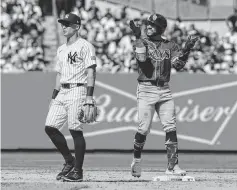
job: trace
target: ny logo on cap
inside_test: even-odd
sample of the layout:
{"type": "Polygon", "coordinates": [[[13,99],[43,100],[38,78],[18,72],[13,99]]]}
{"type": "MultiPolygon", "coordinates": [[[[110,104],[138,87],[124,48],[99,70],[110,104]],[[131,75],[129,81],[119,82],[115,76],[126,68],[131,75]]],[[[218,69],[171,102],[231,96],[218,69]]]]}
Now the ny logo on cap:
{"type": "Polygon", "coordinates": [[[65,18],[68,18],[69,16],[69,14],[67,14],[66,13],[65,18]]]}
{"type": "Polygon", "coordinates": [[[157,18],[157,15],[155,13],[152,17],[152,18],[154,22],[157,18]]]}

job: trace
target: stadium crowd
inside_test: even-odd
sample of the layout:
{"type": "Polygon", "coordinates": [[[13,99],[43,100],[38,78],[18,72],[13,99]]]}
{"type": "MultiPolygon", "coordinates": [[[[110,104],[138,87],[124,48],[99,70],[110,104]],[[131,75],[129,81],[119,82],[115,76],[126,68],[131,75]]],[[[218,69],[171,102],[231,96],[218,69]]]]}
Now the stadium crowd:
{"type": "MultiPolygon", "coordinates": [[[[92,0],[90,6],[87,10],[82,6],[78,5],[71,10],[82,17],[82,25],[80,31],[80,35],[91,42],[95,47],[97,55],[98,70],[101,72],[128,72],[136,72],[137,66],[133,54],[133,42],[135,38],[131,32],[128,23],[130,19],[127,12],[127,8],[123,7],[119,12],[112,12],[109,8],[104,15],[92,0]]],[[[21,70],[44,70],[45,65],[43,60],[42,36],[44,29],[42,26],[42,13],[37,5],[26,0],[22,1],[14,0],[3,0],[1,16],[2,16],[1,28],[3,29],[1,35],[2,43],[1,69],[8,71],[16,69],[21,70]]],[[[177,18],[177,22],[166,30],[165,37],[176,42],[182,47],[188,35],[200,35],[200,40],[192,52],[186,65],[182,71],[193,73],[207,73],[211,74],[220,73],[237,73],[237,32],[230,31],[224,36],[219,36],[217,32],[209,32],[197,29],[193,24],[187,27],[177,18]]],[[[138,19],[145,18],[146,14],[142,13],[138,19]]],[[[174,68],[173,73],[177,72],[174,68]]]]}
{"type": "Polygon", "coordinates": [[[200,41],[196,45],[195,49],[191,53],[188,61],[183,71],[186,71],[192,73],[198,72],[203,73],[213,74],[218,73],[228,74],[229,73],[233,73],[237,74],[237,32],[229,32],[224,36],[219,36],[217,32],[209,32],[202,30],[197,30],[193,24],[188,28],[185,27],[179,22],[173,26],[168,32],[168,38],[175,41],[182,47],[188,35],[200,35],[200,41]]]}
{"type": "MultiPolygon", "coordinates": [[[[103,16],[100,11],[100,10],[92,0],[91,7],[87,11],[82,7],[76,7],[73,11],[80,15],[83,21],[83,26],[81,30],[81,35],[89,40],[96,47],[98,59],[98,69],[103,72],[136,72],[137,66],[133,54],[133,42],[135,38],[131,32],[128,24],[129,20],[127,13],[127,8],[125,7],[117,14],[112,13],[109,8],[103,16]]],[[[220,73],[237,73],[237,32],[229,32],[224,36],[219,36],[217,32],[209,32],[196,29],[194,25],[187,27],[177,18],[177,22],[167,29],[165,36],[168,39],[176,42],[182,47],[187,39],[188,35],[200,35],[200,40],[192,52],[186,65],[182,71],[193,73],[199,72],[200,73],[207,73],[211,74],[220,73]]],[[[137,20],[146,18],[142,12],[141,15],[137,20]]],[[[174,68],[173,73],[177,72],[174,68]]]]}
{"type": "Polygon", "coordinates": [[[43,38],[44,28],[42,24],[42,13],[41,9],[37,4],[37,0],[2,0],[1,5],[1,41],[2,39],[1,48],[1,72],[23,72],[28,71],[43,70],[45,67],[44,55],[43,46],[43,38]]]}

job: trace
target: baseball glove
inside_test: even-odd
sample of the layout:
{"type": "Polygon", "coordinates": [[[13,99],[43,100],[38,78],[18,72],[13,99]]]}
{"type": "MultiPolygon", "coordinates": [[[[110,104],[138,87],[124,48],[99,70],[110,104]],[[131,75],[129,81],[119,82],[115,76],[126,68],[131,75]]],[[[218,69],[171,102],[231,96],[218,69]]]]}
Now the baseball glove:
{"type": "Polygon", "coordinates": [[[91,123],[96,122],[97,117],[99,113],[99,111],[96,104],[95,100],[94,99],[90,102],[85,102],[85,101],[83,102],[79,112],[79,121],[82,123],[91,123]]]}

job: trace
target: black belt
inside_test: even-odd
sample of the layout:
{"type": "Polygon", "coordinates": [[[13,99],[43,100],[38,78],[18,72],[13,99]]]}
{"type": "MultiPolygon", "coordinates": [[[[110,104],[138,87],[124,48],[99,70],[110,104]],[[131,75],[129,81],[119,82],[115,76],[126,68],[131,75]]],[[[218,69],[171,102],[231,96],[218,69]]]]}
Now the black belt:
{"type": "Polygon", "coordinates": [[[159,82],[155,81],[150,81],[152,85],[163,87],[165,82],[163,81],[157,81],[159,82]]]}
{"type": "Polygon", "coordinates": [[[62,88],[70,89],[70,88],[82,86],[85,84],[82,83],[65,83],[61,84],[62,88]]]}
{"type": "Polygon", "coordinates": [[[148,80],[146,81],[138,81],[141,82],[147,82],[151,84],[152,85],[162,87],[166,84],[168,83],[163,81],[157,81],[159,82],[155,81],[148,80]]]}

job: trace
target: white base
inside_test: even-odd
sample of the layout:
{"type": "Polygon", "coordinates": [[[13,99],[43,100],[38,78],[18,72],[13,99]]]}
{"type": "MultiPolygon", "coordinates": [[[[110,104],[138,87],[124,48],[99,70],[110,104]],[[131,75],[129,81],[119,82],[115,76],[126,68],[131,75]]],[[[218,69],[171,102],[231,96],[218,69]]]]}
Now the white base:
{"type": "Polygon", "coordinates": [[[165,175],[163,176],[159,176],[153,177],[153,181],[195,181],[195,178],[190,176],[181,176],[169,175],[165,175]]]}

